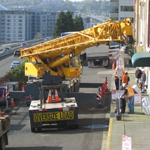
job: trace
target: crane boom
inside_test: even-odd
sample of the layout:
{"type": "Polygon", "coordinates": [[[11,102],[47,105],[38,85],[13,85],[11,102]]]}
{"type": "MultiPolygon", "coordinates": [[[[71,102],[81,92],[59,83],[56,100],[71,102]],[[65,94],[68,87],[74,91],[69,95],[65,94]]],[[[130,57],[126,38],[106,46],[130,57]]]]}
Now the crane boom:
{"type": "MultiPolygon", "coordinates": [[[[44,71],[49,70],[53,75],[57,75],[59,73],[60,76],[70,77],[70,70],[67,71],[67,69],[63,68],[62,64],[71,59],[69,55],[70,53],[74,56],[78,55],[87,48],[90,47],[102,44],[107,44],[111,41],[120,41],[125,40],[130,43],[134,42],[133,41],[133,35],[132,30],[131,19],[128,18],[122,22],[118,21],[112,22],[111,18],[105,22],[107,23],[101,23],[96,25],[91,28],[90,28],[71,34],[40,44],[29,48],[25,48],[20,50],[20,58],[28,58],[29,64],[27,62],[28,67],[26,67],[25,74],[27,75],[41,77],[40,73],[40,71],[42,75],[44,71]],[[43,67],[40,67],[36,64],[39,64],[43,67]],[[36,71],[36,74],[35,72],[34,74],[32,70],[36,71]],[[62,55],[66,55],[63,58],[62,55]],[[29,63],[32,63],[32,65],[30,64],[29,63]]],[[[76,72],[74,76],[78,76],[76,72]]],[[[78,65],[79,72],[81,71],[78,65]]]]}

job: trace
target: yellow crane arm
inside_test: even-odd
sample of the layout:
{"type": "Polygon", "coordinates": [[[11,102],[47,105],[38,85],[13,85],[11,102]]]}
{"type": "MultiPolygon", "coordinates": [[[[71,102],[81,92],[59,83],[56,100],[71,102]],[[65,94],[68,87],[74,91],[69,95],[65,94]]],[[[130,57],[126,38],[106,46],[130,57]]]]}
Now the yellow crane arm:
{"type": "Polygon", "coordinates": [[[111,41],[120,41],[124,40],[131,43],[133,42],[133,38],[131,20],[128,18],[122,22],[118,21],[112,22],[111,19],[107,20],[106,23],[101,23],[96,25],[91,28],[87,29],[55,39],[29,48],[20,49],[20,57],[23,58],[28,58],[28,63],[25,64],[25,75],[28,76],[37,77],[41,78],[45,71],[50,70],[50,73],[57,76],[59,74],[60,76],[68,78],[79,77],[81,72],[80,63],[80,58],[75,57],[78,55],[87,48],[90,47],[97,45],[103,44],[107,44],[111,41]],[[70,58],[68,54],[72,53],[74,57],[75,58],[70,58]],[[65,66],[65,63],[69,63],[67,64],[65,66]],[[61,56],[64,55],[64,57],[61,56]]]}
{"type": "Polygon", "coordinates": [[[106,44],[110,41],[119,41],[126,40],[128,36],[132,37],[133,36],[132,29],[131,20],[128,18],[122,22],[118,21],[112,22],[111,19],[107,20],[106,23],[101,23],[91,28],[83,30],[82,31],[67,35],[68,36],[61,37],[32,47],[23,49],[20,52],[21,55],[19,56],[22,58],[31,58],[36,56],[36,55],[40,56],[41,59],[47,59],[47,58],[60,56],[63,54],[68,54],[69,52],[73,52],[75,55],[78,54],[87,48],[93,46],[101,44],[106,44]]]}

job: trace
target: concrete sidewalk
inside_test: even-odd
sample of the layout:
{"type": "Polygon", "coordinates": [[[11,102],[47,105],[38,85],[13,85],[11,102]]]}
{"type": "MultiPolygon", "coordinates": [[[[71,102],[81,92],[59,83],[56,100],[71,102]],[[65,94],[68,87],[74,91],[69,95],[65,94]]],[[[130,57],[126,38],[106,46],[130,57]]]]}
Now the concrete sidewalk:
{"type": "MultiPolygon", "coordinates": [[[[124,135],[128,136],[132,138],[132,150],[149,150],[150,148],[150,144],[149,140],[150,134],[150,116],[144,114],[143,110],[142,112],[141,106],[135,105],[134,109],[134,114],[128,114],[126,113],[122,114],[121,120],[119,122],[116,118],[114,111],[116,107],[116,103],[114,100],[111,105],[110,116],[109,127],[107,143],[107,150],[121,150],[122,148],[122,136],[124,135]]],[[[128,72],[130,78],[130,82],[129,85],[131,86],[136,84],[134,74],[135,72],[135,68],[127,68],[126,67],[125,72],[128,72]]],[[[142,93],[142,97],[149,96],[145,93],[142,93]]],[[[126,105],[126,112],[128,112],[128,105],[126,105]]],[[[114,82],[112,82],[112,86],[110,86],[114,89],[113,84],[114,86],[114,82]]]]}

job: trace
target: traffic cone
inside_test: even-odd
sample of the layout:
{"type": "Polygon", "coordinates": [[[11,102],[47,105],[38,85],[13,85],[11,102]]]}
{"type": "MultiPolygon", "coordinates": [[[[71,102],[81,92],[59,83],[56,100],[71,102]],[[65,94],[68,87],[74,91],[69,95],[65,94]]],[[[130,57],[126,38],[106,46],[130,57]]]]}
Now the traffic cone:
{"type": "Polygon", "coordinates": [[[115,65],[113,61],[112,69],[115,70],[115,65]]]}
{"type": "Polygon", "coordinates": [[[23,81],[22,91],[24,91],[24,83],[23,81]]]}
{"type": "Polygon", "coordinates": [[[58,94],[57,89],[55,89],[55,102],[60,102],[60,100],[58,94]]]}
{"type": "Polygon", "coordinates": [[[47,98],[46,103],[52,103],[53,102],[52,99],[51,93],[51,89],[49,89],[48,97],[47,98]]]}
{"type": "Polygon", "coordinates": [[[15,106],[13,98],[11,98],[11,105],[9,106],[14,107],[15,106]]]}
{"type": "Polygon", "coordinates": [[[1,107],[0,109],[0,116],[2,116],[1,107]]]}

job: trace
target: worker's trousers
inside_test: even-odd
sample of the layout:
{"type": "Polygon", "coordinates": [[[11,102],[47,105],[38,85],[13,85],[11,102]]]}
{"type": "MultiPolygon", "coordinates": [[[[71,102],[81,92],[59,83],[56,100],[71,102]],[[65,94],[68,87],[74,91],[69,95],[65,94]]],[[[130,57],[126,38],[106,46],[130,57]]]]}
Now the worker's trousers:
{"type": "Polygon", "coordinates": [[[134,113],[134,96],[133,96],[129,98],[128,97],[128,101],[129,113],[134,113]]]}

